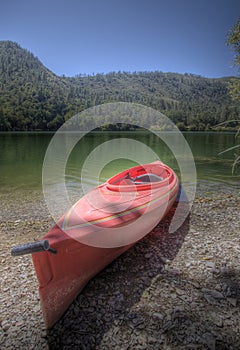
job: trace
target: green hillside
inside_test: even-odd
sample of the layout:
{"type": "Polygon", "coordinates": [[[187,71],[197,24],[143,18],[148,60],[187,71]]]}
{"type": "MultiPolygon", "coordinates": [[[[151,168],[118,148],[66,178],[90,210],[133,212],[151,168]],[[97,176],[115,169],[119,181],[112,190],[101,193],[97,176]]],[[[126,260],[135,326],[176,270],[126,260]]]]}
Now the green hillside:
{"type": "MultiPolygon", "coordinates": [[[[198,130],[208,129],[223,121],[233,119],[240,114],[240,105],[232,101],[229,96],[227,86],[230,78],[211,79],[193,75],[185,74],[154,72],[137,72],[133,73],[123,72],[104,74],[97,74],[93,76],[59,77],[45,67],[33,54],[22,48],[16,43],[8,41],[0,41],[0,130],[55,130],[67,119],[76,113],[92,106],[104,103],[121,101],[138,103],[155,108],[168,116],[183,129],[198,130]]],[[[235,127],[234,122],[230,126],[235,127]]]]}

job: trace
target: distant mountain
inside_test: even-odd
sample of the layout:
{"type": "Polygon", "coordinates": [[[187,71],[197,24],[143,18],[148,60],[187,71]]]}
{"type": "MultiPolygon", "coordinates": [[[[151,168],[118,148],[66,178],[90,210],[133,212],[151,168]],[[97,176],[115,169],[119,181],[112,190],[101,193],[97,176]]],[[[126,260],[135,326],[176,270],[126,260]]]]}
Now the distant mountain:
{"type": "MultiPolygon", "coordinates": [[[[154,72],[136,72],[132,73],[124,72],[101,74],[97,74],[93,76],[59,77],[49,70],[30,52],[22,48],[16,43],[9,41],[0,41],[0,130],[55,130],[67,119],[76,113],[92,106],[104,103],[121,101],[138,103],[155,108],[170,117],[181,129],[200,130],[208,129],[221,122],[232,119],[239,115],[240,106],[229,98],[227,86],[230,78],[211,79],[189,74],[185,74],[154,72]]],[[[234,122],[230,126],[235,127],[234,122]]]]}
{"type": "Polygon", "coordinates": [[[45,67],[33,54],[22,48],[17,44],[9,41],[0,41],[0,130],[33,130],[38,129],[47,130],[54,118],[59,117],[63,122],[64,108],[64,102],[67,91],[66,83],[62,79],[58,77],[45,67]]]}

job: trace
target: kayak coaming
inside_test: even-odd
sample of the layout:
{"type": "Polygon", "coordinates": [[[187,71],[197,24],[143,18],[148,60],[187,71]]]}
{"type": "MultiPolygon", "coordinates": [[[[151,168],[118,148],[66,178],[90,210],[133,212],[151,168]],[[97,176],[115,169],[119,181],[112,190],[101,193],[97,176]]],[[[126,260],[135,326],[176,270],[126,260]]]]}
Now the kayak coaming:
{"type": "MultiPolygon", "coordinates": [[[[173,204],[176,198],[179,188],[179,183],[176,175],[167,167],[171,173],[171,179],[172,183],[169,183],[170,178],[164,183],[169,185],[164,188],[162,185],[153,189],[141,189],[137,195],[137,199],[138,205],[130,207],[124,211],[106,216],[107,206],[105,207],[105,211],[97,210],[82,212],[82,206],[88,194],[78,201],[43,238],[48,240],[51,247],[57,250],[58,254],[54,255],[49,252],[42,252],[32,255],[33,262],[39,282],[39,291],[42,311],[46,328],[51,328],[63,314],[92,277],[93,277],[111,262],[135,244],[141,231],[144,236],[151,231],[159,222],[159,212],[161,205],[165,205],[164,210],[164,215],[166,215],[173,204]],[[109,230],[112,227],[114,231],[119,227],[123,227],[132,222],[134,225],[134,229],[137,234],[135,240],[129,244],[121,245],[121,237],[119,237],[119,246],[109,247],[94,246],[91,238],[94,238],[94,233],[105,235],[105,231],[109,230]],[[97,216],[93,221],[89,220],[94,211],[97,216]],[[144,221],[135,220],[144,213],[144,221]],[[73,222],[79,222],[80,219],[84,221],[73,226],[73,222]],[[78,216],[80,210],[82,217],[78,216]]],[[[100,191],[101,195],[108,196],[114,195],[108,185],[109,181],[90,192],[96,196],[96,191],[100,191]]],[[[129,197],[129,186],[125,192],[124,199],[129,197]]],[[[90,205],[85,209],[90,209],[92,203],[87,203],[90,205]]],[[[164,166],[159,161],[158,165],[164,166]]],[[[138,185],[133,188],[135,188],[142,185],[138,185]]],[[[110,202],[106,202],[110,206],[110,202]]]]}

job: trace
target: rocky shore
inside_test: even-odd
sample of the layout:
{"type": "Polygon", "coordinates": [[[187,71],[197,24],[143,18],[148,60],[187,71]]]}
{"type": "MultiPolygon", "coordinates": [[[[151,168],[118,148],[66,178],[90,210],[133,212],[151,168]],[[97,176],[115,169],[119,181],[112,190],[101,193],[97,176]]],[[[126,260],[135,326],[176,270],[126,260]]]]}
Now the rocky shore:
{"type": "Polygon", "coordinates": [[[180,229],[172,234],[168,234],[169,217],[160,224],[146,237],[110,265],[90,282],[74,302],[61,320],[49,331],[45,331],[40,309],[37,282],[30,256],[12,258],[9,253],[13,245],[41,238],[53,223],[42,198],[38,192],[1,194],[0,233],[0,281],[1,285],[0,302],[0,349],[88,349],[110,350],[145,349],[150,350],[162,349],[166,350],[193,349],[227,350],[240,349],[240,246],[239,242],[240,226],[240,187],[237,183],[227,184],[202,183],[198,184],[198,190],[191,213],[180,229]]]}

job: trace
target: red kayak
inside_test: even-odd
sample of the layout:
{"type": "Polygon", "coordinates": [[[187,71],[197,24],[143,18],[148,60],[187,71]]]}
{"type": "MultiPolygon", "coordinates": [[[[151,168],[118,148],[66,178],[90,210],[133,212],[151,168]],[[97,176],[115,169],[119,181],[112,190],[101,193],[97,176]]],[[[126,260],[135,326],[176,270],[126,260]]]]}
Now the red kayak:
{"type": "Polygon", "coordinates": [[[41,247],[31,251],[33,261],[39,282],[39,290],[42,310],[46,327],[51,328],[60,318],[68,307],[91,278],[140,239],[150,232],[169,211],[177,196],[179,189],[179,181],[173,170],[159,161],[139,166],[128,169],[112,177],[103,184],[92,190],[75,203],[70,209],[44,237],[40,243],[41,247]]]}

